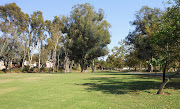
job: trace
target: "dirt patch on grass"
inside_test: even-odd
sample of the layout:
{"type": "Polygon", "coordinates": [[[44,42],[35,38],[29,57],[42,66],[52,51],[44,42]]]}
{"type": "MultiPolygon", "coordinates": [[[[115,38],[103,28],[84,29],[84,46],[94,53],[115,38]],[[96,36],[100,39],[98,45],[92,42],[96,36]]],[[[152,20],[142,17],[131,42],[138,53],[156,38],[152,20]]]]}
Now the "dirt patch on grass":
{"type": "Polygon", "coordinates": [[[0,80],[0,83],[7,83],[12,81],[13,80],[8,80],[4,79],[6,80],[0,80]]]}
{"type": "Polygon", "coordinates": [[[0,89],[0,95],[3,94],[4,94],[18,90],[20,88],[14,87],[10,87],[12,88],[0,89]]]}
{"type": "Polygon", "coordinates": [[[98,78],[111,77],[117,77],[115,76],[110,76],[107,75],[103,76],[89,76],[95,78],[97,77],[98,78]]]}
{"type": "Polygon", "coordinates": [[[20,75],[15,75],[8,73],[10,74],[4,74],[0,75],[0,77],[16,77],[14,78],[24,77],[20,75]]]}
{"type": "Polygon", "coordinates": [[[21,79],[19,80],[28,81],[36,81],[44,79],[41,77],[29,77],[27,78],[21,79]]]}

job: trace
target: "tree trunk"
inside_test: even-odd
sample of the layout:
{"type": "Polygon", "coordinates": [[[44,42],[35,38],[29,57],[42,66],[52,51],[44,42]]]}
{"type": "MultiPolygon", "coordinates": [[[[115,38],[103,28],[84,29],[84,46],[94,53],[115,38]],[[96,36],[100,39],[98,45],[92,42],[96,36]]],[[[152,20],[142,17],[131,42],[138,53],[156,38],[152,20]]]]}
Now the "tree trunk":
{"type": "Polygon", "coordinates": [[[139,68],[139,73],[141,70],[141,63],[140,61],[139,68]]]}
{"type": "Polygon", "coordinates": [[[162,91],[171,78],[173,77],[180,72],[180,66],[179,69],[173,74],[166,79],[168,80],[163,81],[157,93],[157,94],[161,94],[162,92],[162,91]]]}
{"type": "Polygon", "coordinates": [[[1,55],[4,48],[6,44],[6,41],[8,44],[8,37],[5,33],[6,39],[2,47],[1,48],[0,55],[1,55]]]}
{"type": "Polygon", "coordinates": [[[155,75],[157,75],[157,70],[156,66],[154,66],[155,68],[155,75]]]}
{"type": "Polygon", "coordinates": [[[83,61],[81,64],[81,73],[87,73],[87,66],[83,61]]]}
{"type": "Polygon", "coordinates": [[[4,73],[7,73],[7,69],[9,64],[9,61],[5,59],[4,62],[4,64],[5,68],[4,73]]]}
{"type": "Polygon", "coordinates": [[[41,53],[39,51],[39,58],[38,67],[39,73],[40,71],[40,59],[41,53]]]}
{"type": "Polygon", "coordinates": [[[151,63],[151,72],[153,72],[153,65],[151,63]]]}
{"type": "Polygon", "coordinates": [[[71,72],[73,64],[74,64],[74,61],[72,59],[70,67],[70,72],[71,72]]]}
{"type": "MultiPolygon", "coordinates": [[[[23,58],[22,62],[23,60],[21,68],[22,70],[24,67],[24,63],[26,55],[27,49],[26,51],[27,47],[27,43],[28,43],[26,39],[24,45],[24,51],[23,58]]],[[[23,36],[25,36],[24,32],[23,31],[23,36]]],[[[23,42],[22,41],[22,43],[23,43],[23,42]]]]}
{"type": "Polygon", "coordinates": [[[24,64],[26,55],[26,49],[24,52],[22,65],[22,70],[24,68],[24,64]]]}
{"type": "Polygon", "coordinates": [[[37,46],[33,46],[33,50],[30,56],[30,60],[29,65],[31,69],[32,60],[33,54],[36,47],[37,46]]]}
{"type": "Polygon", "coordinates": [[[95,71],[95,63],[93,59],[92,66],[92,73],[96,72],[95,71]]]}
{"type": "Polygon", "coordinates": [[[12,59],[10,59],[10,69],[9,67],[10,71],[11,73],[12,67],[12,59]]]}
{"type": "Polygon", "coordinates": [[[66,54],[64,61],[64,70],[65,74],[67,72],[69,72],[69,67],[70,61],[67,55],[66,54]]]}
{"type": "Polygon", "coordinates": [[[165,81],[165,77],[167,64],[167,60],[166,62],[163,70],[163,83],[165,81]]]}
{"type": "Polygon", "coordinates": [[[148,72],[153,72],[153,67],[152,62],[152,58],[150,58],[149,61],[148,68],[148,72]]]}
{"type": "Polygon", "coordinates": [[[38,40],[39,52],[39,56],[38,69],[40,73],[40,62],[41,50],[39,39],[38,40]]]}
{"type": "Polygon", "coordinates": [[[56,44],[55,47],[53,50],[53,72],[55,72],[56,60],[56,44]]]}
{"type": "Polygon", "coordinates": [[[60,58],[60,51],[58,56],[58,60],[57,64],[58,62],[57,69],[57,73],[59,70],[60,60],[59,56],[60,58]]]}

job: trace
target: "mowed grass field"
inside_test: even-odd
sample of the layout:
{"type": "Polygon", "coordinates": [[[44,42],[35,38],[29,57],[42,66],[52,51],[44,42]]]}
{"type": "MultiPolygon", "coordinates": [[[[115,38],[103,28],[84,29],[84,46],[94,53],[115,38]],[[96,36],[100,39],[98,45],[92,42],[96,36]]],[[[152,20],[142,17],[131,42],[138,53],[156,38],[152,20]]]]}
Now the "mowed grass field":
{"type": "Polygon", "coordinates": [[[163,91],[166,94],[162,95],[155,95],[161,83],[161,77],[159,76],[135,75],[125,73],[117,72],[103,71],[105,72],[93,73],[70,73],[62,74],[58,73],[54,74],[32,73],[18,73],[0,74],[0,109],[166,109],[180,109],[180,78],[172,79],[170,83],[166,87],[163,91]]]}

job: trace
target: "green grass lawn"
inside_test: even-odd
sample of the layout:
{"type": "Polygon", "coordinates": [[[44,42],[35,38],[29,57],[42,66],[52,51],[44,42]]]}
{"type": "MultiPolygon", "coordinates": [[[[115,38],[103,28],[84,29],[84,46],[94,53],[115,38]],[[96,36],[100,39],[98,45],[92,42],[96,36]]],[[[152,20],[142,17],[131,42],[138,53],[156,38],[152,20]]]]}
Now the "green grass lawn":
{"type": "Polygon", "coordinates": [[[54,74],[32,73],[18,73],[0,74],[0,109],[62,109],[138,109],[166,109],[164,108],[179,109],[180,107],[180,78],[172,79],[170,83],[166,87],[163,91],[166,94],[162,95],[155,95],[160,85],[161,81],[161,77],[148,76],[144,75],[133,75],[125,73],[116,72],[112,72],[104,71],[106,72],[94,73],[80,73],[54,74]]]}

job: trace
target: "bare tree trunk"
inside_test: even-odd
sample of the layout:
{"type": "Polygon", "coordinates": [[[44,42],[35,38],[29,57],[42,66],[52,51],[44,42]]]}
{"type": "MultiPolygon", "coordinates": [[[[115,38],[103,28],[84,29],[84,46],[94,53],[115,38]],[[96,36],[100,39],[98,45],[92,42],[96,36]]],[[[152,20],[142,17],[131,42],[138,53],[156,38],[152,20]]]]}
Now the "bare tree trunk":
{"type": "Polygon", "coordinates": [[[81,73],[87,73],[87,65],[83,62],[79,65],[81,65],[81,73]]]}
{"type": "Polygon", "coordinates": [[[153,65],[151,63],[151,72],[153,72],[153,65]]]}
{"type": "Polygon", "coordinates": [[[60,60],[59,56],[60,58],[60,51],[58,56],[58,60],[57,64],[58,62],[57,69],[57,73],[59,70],[60,60]]]}
{"type": "Polygon", "coordinates": [[[10,71],[11,73],[12,67],[12,59],[10,59],[10,69],[9,67],[10,71]]]}
{"type": "Polygon", "coordinates": [[[79,70],[81,70],[81,65],[79,63],[79,70]]]}
{"type": "Polygon", "coordinates": [[[6,45],[6,41],[8,44],[8,38],[6,34],[5,33],[6,39],[1,49],[0,54],[1,55],[5,45],[6,45]]]}
{"type": "Polygon", "coordinates": [[[55,48],[53,50],[53,72],[55,72],[56,62],[56,45],[55,48]]]}
{"type": "Polygon", "coordinates": [[[175,74],[173,74],[166,79],[168,80],[163,81],[157,93],[157,94],[161,94],[162,92],[162,91],[171,78],[172,78],[177,74],[180,72],[180,66],[179,69],[175,72],[173,73],[175,74]]]}
{"type": "Polygon", "coordinates": [[[157,75],[157,70],[156,66],[154,66],[155,68],[155,75],[157,75]]]}
{"type": "Polygon", "coordinates": [[[9,60],[6,60],[5,58],[4,63],[5,68],[4,73],[7,73],[7,69],[9,64],[9,60]]]}
{"type": "Polygon", "coordinates": [[[70,61],[67,55],[66,54],[64,61],[64,70],[65,74],[67,72],[69,72],[69,67],[70,61]]]}
{"type": "Polygon", "coordinates": [[[26,50],[25,48],[24,52],[22,65],[22,70],[24,68],[24,64],[26,55],[26,50]]]}
{"type": "Polygon", "coordinates": [[[152,58],[149,59],[148,72],[153,72],[153,67],[152,62],[152,58]]]}
{"type": "Polygon", "coordinates": [[[70,68],[70,72],[71,72],[73,64],[74,64],[74,60],[72,60],[71,63],[70,68]]]}
{"type": "Polygon", "coordinates": [[[92,73],[96,72],[95,71],[95,63],[93,59],[92,66],[92,73]]]}
{"type": "Polygon", "coordinates": [[[33,49],[33,51],[31,52],[29,65],[31,69],[32,60],[33,54],[36,47],[34,44],[33,49]]]}
{"type": "Polygon", "coordinates": [[[40,73],[40,62],[41,50],[39,39],[38,40],[39,52],[39,56],[38,69],[40,73]]]}
{"type": "Polygon", "coordinates": [[[167,65],[167,60],[163,69],[163,83],[165,81],[165,77],[167,65]]]}
{"type": "Polygon", "coordinates": [[[141,70],[141,61],[139,64],[139,73],[141,70]]]}

